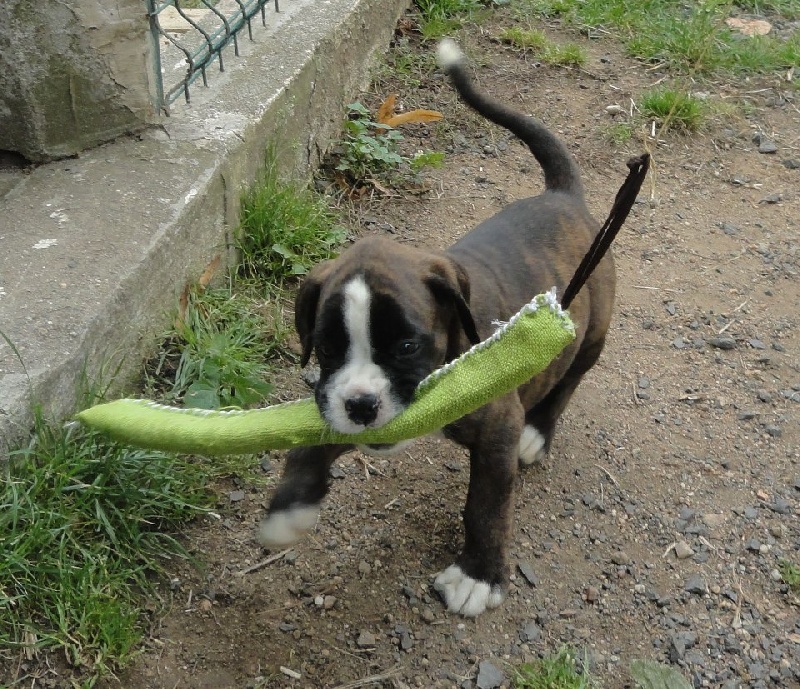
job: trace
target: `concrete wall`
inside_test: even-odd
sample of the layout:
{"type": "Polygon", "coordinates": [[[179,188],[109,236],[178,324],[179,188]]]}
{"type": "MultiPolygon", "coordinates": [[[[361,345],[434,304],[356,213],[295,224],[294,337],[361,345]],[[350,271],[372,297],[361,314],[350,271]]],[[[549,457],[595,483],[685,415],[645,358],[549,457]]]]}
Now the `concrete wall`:
{"type": "Polygon", "coordinates": [[[32,161],[39,162],[66,157],[123,134],[141,129],[154,119],[155,109],[150,80],[154,61],[150,51],[149,23],[144,0],[71,0],[1,0],[0,5],[0,150],[15,151],[32,161]]]}
{"type": "Polygon", "coordinates": [[[193,88],[191,106],[177,104],[162,126],[89,150],[75,159],[41,165],[28,174],[18,174],[15,186],[0,199],[0,327],[26,362],[24,371],[13,350],[0,338],[0,460],[30,432],[33,404],[41,405],[47,419],[64,419],[80,404],[81,378],[108,384],[110,375],[116,371],[115,390],[141,375],[141,362],[171,323],[179,294],[186,282],[195,280],[215,257],[228,255],[232,233],[238,222],[241,195],[263,163],[267,144],[279,147],[283,169],[307,174],[333,139],[340,135],[345,106],[367,82],[370,63],[388,46],[395,24],[409,0],[283,0],[281,13],[251,41],[242,41],[242,59],[229,59],[225,72],[213,75],[210,88],[193,88]]]}

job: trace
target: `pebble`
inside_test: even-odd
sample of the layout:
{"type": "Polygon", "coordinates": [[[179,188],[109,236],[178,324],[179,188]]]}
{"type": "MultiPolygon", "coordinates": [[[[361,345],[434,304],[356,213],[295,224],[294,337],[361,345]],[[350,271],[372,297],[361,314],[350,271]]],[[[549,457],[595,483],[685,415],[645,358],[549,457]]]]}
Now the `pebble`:
{"type": "Polygon", "coordinates": [[[773,142],[767,139],[762,139],[758,146],[758,152],[761,154],[772,154],[776,153],[778,149],[777,145],[773,142]]]}
{"type": "Polygon", "coordinates": [[[366,630],[362,630],[359,635],[356,641],[356,645],[360,648],[371,648],[376,646],[376,638],[374,634],[366,630]]]}
{"type": "Polygon", "coordinates": [[[536,642],[541,636],[542,630],[534,621],[529,622],[520,630],[519,635],[520,639],[523,643],[536,642]]]}
{"type": "Polygon", "coordinates": [[[724,350],[732,350],[736,348],[736,340],[729,336],[716,336],[708,339],[707,342],[713,347],[724,350]]]}
{"type": "Polygon", "coordinates": [[[479,669],[476,681],[476,687],[479,689],[498,689],[505,679],[504,673],[489,661],[481,661],[479,665],[479,669]]]}
{"type": "Polygon", "coordinates": [[[707,590],[707,586],[705,580],[701,574],[693,574],[687,581],[684,586],[686,592],[699,595],[705,594],[707,590]]]}
{"type": "Polygon", "coordinates": [[[530,586],[535,587],[539,584],[539,577],[536,575],[530,562],[524,561],[517,564],[518,569],[530,586]]]}
{"type": "Polygon", "coordinates": [[[689,558],[694,555],[694,551],[690,545],[685,542],[681,541],[676,544],[674,549],[676,557],[680,560],[683,560],[689,558]]]}
{"type": "Polygon", "coordinates": [[[230,502],[239,502],[245,499],[245,492],[242,490],[234,490],[229,493],[229,498],[230,502]]]}

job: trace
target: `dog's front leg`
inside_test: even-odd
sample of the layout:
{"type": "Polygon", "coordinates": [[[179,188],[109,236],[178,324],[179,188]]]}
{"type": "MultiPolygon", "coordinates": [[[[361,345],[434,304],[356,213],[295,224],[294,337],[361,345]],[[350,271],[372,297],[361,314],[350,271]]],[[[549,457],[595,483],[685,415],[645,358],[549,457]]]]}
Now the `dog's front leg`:
{"type": "Polygon", "coordinates": [[[453,437],[470,448],[470,479],[464,515],[465,541],[464,549],[455,563],[437,575],[434,586],[441,594],[450,611],[469,617],[477,616],[489,608],[497,607],[504,599],[508,583],[507,544],[512,532],[514,504],[514,490],[518,464],[518,444],[524,420],[524,410],[514,394],[479,411],[480,423],[474,425],[468,416],[462,428],[455,431],[453,437]],[[464,438],[463,430],[471,427],[470,437],[464,438]]]}
{"type": "Polygon", "coordinates": [[[271,501],[267,516],[261,523],[257,536],[259,543],[268,548],[282,547],[294,543],[315,526],[319,513],[319,505],[329,490],[329,471],[332,464],[340,455],[352,448],[345,445],[325,445],[321,446],[297,448],[288,452],[282,478],[271,501]]]}

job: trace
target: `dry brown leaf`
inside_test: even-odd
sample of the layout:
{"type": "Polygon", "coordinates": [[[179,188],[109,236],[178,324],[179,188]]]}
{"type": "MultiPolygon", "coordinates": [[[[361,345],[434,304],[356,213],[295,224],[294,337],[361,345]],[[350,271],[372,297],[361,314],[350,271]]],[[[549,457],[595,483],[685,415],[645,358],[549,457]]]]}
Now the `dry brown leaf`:
{"type": "Polygon", "coordinates": [[[388,120],[392,118],[395,112],[396,94],[390,94],[381,105],[378,110],[376,121],[381,124],[388,124],[388,120]]]}
{"type": "Polygon", "coordinates": [[[382,123],[392,127],[396,127],[403,124],[412,123],[434,122],[443,119],[442,113],[436,111],[423,109],[418,109],[397,115],[382,123]]]}
{"type": "Polygon", "coordinates": [[[208,265],[198,280],[198,285],[203,288],[204,288],[208,285],[218,269],[221,261],[221,256],[217,254],[208,265]]]}
{"type": "Polygon", "coordinates": [[[771,32],[772,26],[769,22],[764,20],[750,19],[744,19],[733,17],[725,20],[726,24],[731,28],[746,36],[766,35],[771,32]]]}

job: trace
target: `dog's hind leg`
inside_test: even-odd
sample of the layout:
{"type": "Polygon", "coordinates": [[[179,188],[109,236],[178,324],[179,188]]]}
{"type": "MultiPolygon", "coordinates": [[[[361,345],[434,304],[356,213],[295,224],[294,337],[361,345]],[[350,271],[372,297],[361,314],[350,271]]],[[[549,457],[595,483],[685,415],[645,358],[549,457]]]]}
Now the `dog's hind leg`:
{"type": "Polygon", "coordinates": [[[549,452],[557,422],[583,377],[595,364],[603,348],[604,339],[581,349],[572,366],[564,376],[542,400],[526,413],[525,424],[520,440],[519,457],[521,464],[528,465],[542,461],[549,452]]]}
{"type": "Polygon", "coordinates": [[[281,481],[273,497],[266,517],[261,523],[257,536],[259,543],[269,548],[283,547],[294,543],[315,526],[319,513],[319,504],[328,492],[329,484],[329,470],[336,458],[352,447],[341,445],[327,445],[323,446],[297,448],[288,453],[281,481]]]}

